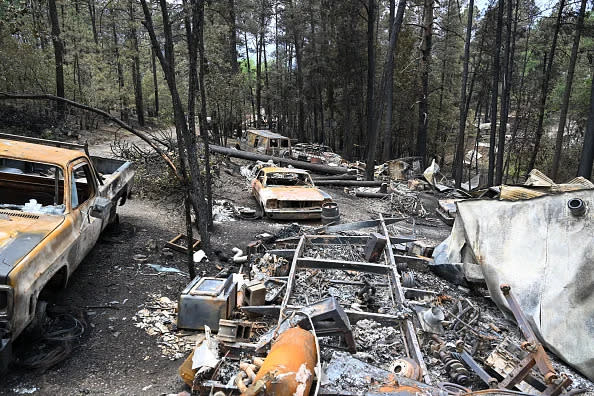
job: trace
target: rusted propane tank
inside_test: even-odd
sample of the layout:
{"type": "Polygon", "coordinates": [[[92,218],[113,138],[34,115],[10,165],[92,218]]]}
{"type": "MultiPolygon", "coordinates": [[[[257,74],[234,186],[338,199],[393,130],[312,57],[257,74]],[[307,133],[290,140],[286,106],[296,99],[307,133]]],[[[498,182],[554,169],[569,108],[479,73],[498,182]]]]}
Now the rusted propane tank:
{"type": "Polygon", "coordinates": [[[289,395],[304,396],[308,395],[315,375],[314,369],[317,363],[317,351],[314,336],[308,331],[296,327],[289,329],[282,333],[274,344],[259,370],[255,380],[248,390],[241,395],[248,396],[259,394],[282,396],[289,395]]]}

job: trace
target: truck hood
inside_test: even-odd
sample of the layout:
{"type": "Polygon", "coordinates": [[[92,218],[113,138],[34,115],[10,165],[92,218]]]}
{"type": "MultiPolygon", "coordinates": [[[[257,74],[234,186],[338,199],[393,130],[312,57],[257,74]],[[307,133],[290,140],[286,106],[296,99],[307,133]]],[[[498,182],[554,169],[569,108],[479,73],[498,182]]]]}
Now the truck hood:
{"type": "Polygon", "coordinates": [[[328,195],[314,187],[289,187],[283,186],[281,187],[268,187],[261,190],[261,195],[263,199],[276,199],[280,201],[323,201],[328,195]]]}
{"type": "Polygon", "coordinates": [[[39,215],[9,210],[0,210],[0,284],[6,283],[6,279],[9,273],[20,261],[24,257],[50,233],[60,225],[64,220],[64,216],[39,215]]]}

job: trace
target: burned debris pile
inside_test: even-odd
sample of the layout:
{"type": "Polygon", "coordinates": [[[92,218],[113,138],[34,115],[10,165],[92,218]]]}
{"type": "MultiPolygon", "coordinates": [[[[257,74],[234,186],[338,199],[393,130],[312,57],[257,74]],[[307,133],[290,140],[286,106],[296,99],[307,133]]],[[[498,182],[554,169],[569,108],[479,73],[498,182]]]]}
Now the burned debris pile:
{"type": "MultiPolygon", "coordinates": [[[[377,182],[361,180],[365,164],[339,163],[347,172],[312,179],[303,171],[264,162],[241,168],[241,173],[251,184],[258,206],[256,217],[321,209],[321,226],[288,225],[277,232],[257,234],[248,246],[233,249],[234,255],[216,277],[197,276],[181,293],[175,311],[159,297],[138,313],[138,326],[157,336],[164,356],[182,361],[179,375],[195,394],[284,394],[309,395],[411,394],[436,395],[504,394],[557,395],[583,393],[592,388],[591,343],[581,346],[569,340],[594,338],[585,318],[592,316],[586,285],[577,278],[591,272],[592,256],[582,242],[592,234],[592,187],[583,179],[560,185],[548,181],[536,170],[524,186],[502,186],[485,190],[455,189],[434,162],[422,172],[418,158],[393,160],[376,168],[377,182]],[[294,187],[307,178],[306,184],[337,186],[358,199],[371,199],[375,219],[341,224],[339,215],[335,221],[324,221],[323,200],[310,207],[294,187]],[[441,245],[424,238],[417,225],[445,227],[440,221],[452,226],[452,233],[441,245]],[[560,323],[554,310],[565,311],[572,324],[560,323]],[[572,246],[569,256],[562,246],[572,246]],[[579,304],[572,296],[584,296],[579,304]]],[[[245,218],[241,211],[250,210],[236,207],[228,200],[216,202],[218,222],[245,218]]],[[[325,163],[316,157],[317,148],[302,146],[303,156],[314,165],[325,163]]]]}
{"type": "Polygon", "coordinates": [[[164,356],[185,360],[180,367],[180,375],[196,394],[294,394],[343,395],[391,393],[436,395],[485,393],[506,394],[513,390],[527,394],[561,395],[572,389],[585,389],[593,385],[545,351],[525,313],[517,302],[515,286],[500,285],[514,314],[515,322],[505,317],[491,299],[492,292],[487,282],[478,281],[456,284],[436,275],[428,264],[431,249],[411,236],[391,233],[386,219],[380,216],[377,220],[339,225],[348,231],[327,232],[334,226],[303,228],[292,224],[277,235],[262,234],[244,250],[248,259],[235,263],[235,269],[225,278],[197,277],[182,292],[176,308],[171,300],[156,295],[137,315],[138,326],[157,336],[164,356]]]}

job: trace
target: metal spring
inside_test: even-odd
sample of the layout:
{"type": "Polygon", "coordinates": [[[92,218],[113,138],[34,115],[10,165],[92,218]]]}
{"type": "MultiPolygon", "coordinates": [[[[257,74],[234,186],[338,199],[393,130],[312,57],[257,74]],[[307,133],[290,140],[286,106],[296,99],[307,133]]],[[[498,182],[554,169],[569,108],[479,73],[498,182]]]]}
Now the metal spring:
{"type": "Polygon", "coordinates": [[[452,379],[455,382],[461,385],[466,385],[469,381],[469,372],[460,360],[456,359],[452,354],[444,351],[440,352],[440,357],[445,366],[446,369],[452,379]]]}

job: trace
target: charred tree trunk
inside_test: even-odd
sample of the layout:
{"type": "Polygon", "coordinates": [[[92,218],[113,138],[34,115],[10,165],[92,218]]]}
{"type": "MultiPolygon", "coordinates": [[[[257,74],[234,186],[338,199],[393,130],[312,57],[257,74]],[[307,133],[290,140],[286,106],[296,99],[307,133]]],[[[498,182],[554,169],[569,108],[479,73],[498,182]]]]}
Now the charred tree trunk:
{"type": "MultiPolygon", "coordinates": [[[[515,148],[517,133],[519,126],[521,120],[519,116],[523,97],[523,88],[527,62],[528,47],[531,29],[529,24],[526,35],[526,41],[522,66],[522,71],[520,75],[520,79],[519,88],[517,89],[516,112],[514,125],[512,131],[509,148],[506,157],[504,167],[504,176],[503,183],[507,183],[509,172],[509,164],[511,152],[515,148]]],[[[515,9],[514,30],[512,46],[512,55],[515,51],[516,35],[519,16],[519,0],[516,3],[515,9]]],[[[509,107],[511,110],[511,92],[508,101],[510,102],[509,107]]]]}
{"type": "Polygon", "coordinates": [[[551,177],[554,181],[557,178],[561,156],[564,132],[568,110],[569,102],[571,94],[573,80],[581,35],[584,23],[584,19],[587,1],[585,0],[581,0],[580,8],[577,20],[573,43],[570,57],[566,79],[566,82],[563,94],[555,147],[551,173],[551,177]]]}
{"type": "MultiPolygon", "coordinates": [[[[168,85],[172,100],[176,133],[178,144],[178,150],[185,183],[187,187],[187,193],[190,199],[199,224],[199,230],[204,251],[210,252],[210,242],[208,228],[208,222],[209,218],[207,200],[199,163],[199,158],[194,136],[190,135],[184,110],[176,83],[175,60],[173,37],[166,0],[159,0],[163,22],[164,52],[161,52],[161,45],[156,35],[151,12],[145,0],[141,0],[144,15],[145,19],[143,23],[149,34],[154,51],[158,58],[162,68],[168,85]]],[[[188,43],[188,48],[195,51],[194,43],[196,43],[195,37],[192,33],[192,43],[188,43]]],[[[196,11],[192,3],[192,15],[196,11]]]]}
{"type": "Polygon", "coordinates": [[[431,54],[432,40],[433,8],[433,0],[424,0],[423,5],[423,37],[421,47],[421,60],[420,64],[421,74],[421,92],[419,100],[418,113],[418,128],[416,144],[416,154],[422,157],[424,162],[426,161],[427,134],[429,121],[428,107],[429,85],[429,78],[431,54]]]}
{"type": "Polygon", "coordinates": [[[538,121],[535,136],[534,148],[531,157],[526,173],[528,173],[535,167],[538,154],[543,133],[544,116],[545,114],[547,99],[549,91],[549,84],[552,72],[552,68],[557,44],[558,35],[560,28],[563,9],[565,4],[565,0],[560,0],[554,33],[551,45],[550,54],[549,52],[542,84],[541,97],[539,107],[538,121]]]}
{"type": "Polygon", "coordinates": [[[512,0],[507,0],[506,36],[506,41],[504,53],[503,70],[503,83],[501,101],[501,109],[497,151],[495,175],[495,185],[501,185],[503,177],[503,168],[505,144],[505,138],[506,134],[509,108],[509,101],[511,85],[511,81],[513,70],[513,54],[511,50],[512,36],[512,0]]]}
{"type": "Polygon", "coordinates": [[[128,111],[128,101],[126,93],[124,92],[125,84],[124,80],[123,69],[120,59],[119,44],[116,29],[116,25],[115,16],[112,15],[113,19],[112,28],[112,35],[114,48],[114,52],[118,82],[118,88],[120,103],[120,118],[126,122],[129,122],[128,111]]]}
{"type": "Polygon", "coordinates": [[[307,139],[305,131],[305,127],[304,94],[303,90],[304,86],[303,75],[302,44],[301,39],[298,35],[296,27],[294,27],[293,40],[294,40],[297,78],[298,103],[297,128],[297,134],[298,138],[301,142],[305,142],[307,139]]]}
{"type": "Polygon", "coordinates": [[[204,78],[206,71],[204,41],[204,0],[192,0],[198,8],[197,10],[198,14],[194,16],[195,22],[194,29],[198,30],[197,44],[198,42],[199,66],[199,76],[200,102],[200,133],[204,147],[205,175],[205,180],[204,180],[206,196],[207,208],[206,212],[208,225],[210,228],[213,224],[212,213],[212,191],[209,142],[208,138],[207,117],[207,104],[204,78]]]}
{"type": "Polygon", "coordinates": [[[237,60],[238,59],[237,52],[237,36],[236,23],[235,4],[235,0],[228,0],[229,24],[229,60],[232,74],[234,75],[239,72],[239,66],[237,60]]]}
{"type": "Polygon", "coordinates": [[[262,58],[263,44],[264,15],[262,10],[260,22],[259,31],[255,36],[256,46],[256,100],[257,122],[257,127],[260,128],[262,124],[262,69],[262,58]]]}
{"type": "Polygon", "coordinates": [[[93,35],[93,38],[95,45],[99,45],[98,39],[98,35],[96,25],[96,17],[95,0],[87,0],[88,9],[91,22],[91,26],[93,35]]]}
{"type": "Polygon", "coordinates": [[[152,71],[154,91],[154,116],[158,118],[159,112],[159,94],[158,83],[156,63],[156,58],[155,54],[154,49],[151,48],[151,55],[152,71]]]}
{"type": "MultiPolygon", "coordinates": [[[[394,74],[394,68],[393,65],[387,71],[386,102],[386,115],[384,129],[384,137],[382,157],[383,162],[392,159],[392,131],[393,109],[393,96],[394,74]]],[[[393,32],[393,27],[395,19],[395,0],[390,0],[389,5],[389,35],[392,36],[393,32]]]]}
{"type": "MultiPolygon", "coordinates": [[[[63,65],[64,49],[63,42],[62,42],[57,9],[55,0],[48,0],[48,8],[51,25],[52,40],[54,49],[55,69],[56,91],[56,96],[64,98],[65,97],[64,78],[64,69],[63,65]]],[[[65,116],[65,105],[61,102],[57,102],[57,111],[59,120],[63,120],[65,116]]]]}
{"type": "Polygon", "coordinates": [[[494,186],[495,156],[495,151],[497,128],[497,120],[498,94],[500,69],[500,50],[502,38],[502,31],[504,8],[504,0],[498,0],[498,8],[496,34],[496,38],[493,49],[494,53],[492,71],[491,100],[490,123],[491,121],[490,134],[489,159],[488,176],[488,186],[494,186]]]}
{"type": "Polygon", "coordinates": [[[589,115],[585,133],[583,147],[578,171],[578,175],[589,179],[592,177],[592,170],[594,158],[594,79],[592,79],[591,90],[589,115]]]}
{"type": "Polygon", "coordinates": [[[135,26],[135,20],[134,16],[135,12],[134,7],[134,2],[131,1],[129,10],[130,16],[130,38],[132,46],[133,55],[132,56],[132,73],[136,110],[138,122],[141,127],[145,125],[142,85],[142,80],[140,72],[140,62],[137,30],[135,26]]]}
{"type": "MultiPolygon", "coordinates": [[[[265,92],[264,90],[265,104],[265,112],[267,119],[268,125],[268,129],[271,129],[272,112],[271,105],[270,97],[268,65],[266,51],[266,44],[264,44],[263,51],[264,76],[264,86],[265,92]]],[[[262,40],[265,42],[265,37],[263,34],[262,40]]]]}
{"type": "Polygon", "coordinates": [[[470,46],[472,30],[473,16],[474,0],[470,0],[468,7],[468,12],[465,43],[464,51],[463,70],[461,80],[459,111],[459,126],[456,149],[455,178],[455,187],[460,188],[461,186],[463,175],[465,133],[466,121],[468,110],[466,97],[467,95],[467,82],[469,65],[470,51],[470,46]]]}
{"type": "MultiPolygon", "coordinates": [[[[438,147],[436,151],[440,153],[439,166],[443,169],[445,158],[446,146],[448,135],[447,133],[442,133],[442,115],[444,95],[445,87],[444,88],[445,83],[447,64],[450,33],[451,30],[449,25],[451,8],[451,0],[448,0],[447,5],[446,17],[445,21],[447,24],[443,29],[445,30],[444,45],[445,50],[442,58],[439,91],[439,102],[437,114],[436,141],[441,140],[441,147],[438,147]]],[[[454,161],[452,167],[452,173],[455,174],[456,154],[454,152],[454,161]]]]}
{"type": "Polygon", "coordinates": [[[367,86],[366,101],[367,131],[369,138],[367,149],[366,180],[373,180],[374,176],[375,152],[376,141],[377,137],[373,136],[375,129],[375,107],[374,102],[375,72],[375,37],[374,32],[375,28],[376,0],[368,0],[367,7],[367,86]]]}
{"type": "Polygon", "coordinates": [[[256,122],[257,118],[256,114],[256,110],[254,100],[254,95],[252,86],[251,81],[251,69],[249,53],[249,49],[247,36],[247,32],[244,32],[244,36],[246,52],[246,59],[248,71],[248,83],[250,91],[250,95],[252,111],[252,122],[256,122]]]}

